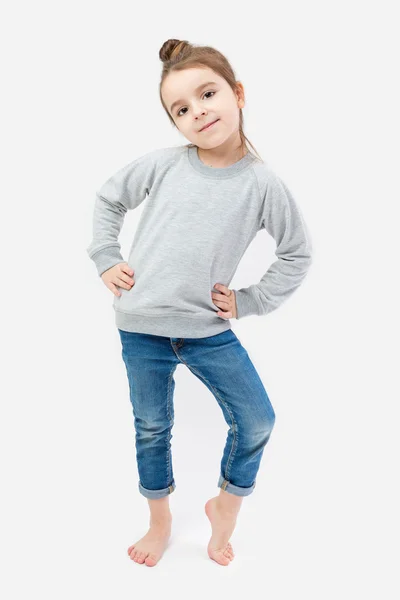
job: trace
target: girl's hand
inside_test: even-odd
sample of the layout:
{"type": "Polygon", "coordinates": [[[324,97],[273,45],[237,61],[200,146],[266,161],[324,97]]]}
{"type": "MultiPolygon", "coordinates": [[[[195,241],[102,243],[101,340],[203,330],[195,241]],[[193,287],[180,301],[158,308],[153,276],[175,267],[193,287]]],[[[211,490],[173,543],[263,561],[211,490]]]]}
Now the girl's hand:
{"type": "Polygon", "coordinates": [[[237,318],[237,312],[236,299],[235,292],[222,284],[214,284],[214,288],[219,290],[222,292],[220,294],[212,292],[212,296],[214,304],[222,309],[217,312],[217,315],[226,319],[233,318],[231,317],[237,318]]]}
{"type": "Polygon", "coordinates": [[[133,277],[130,277],[135,273],[129,266],[126,262],[122,262],[115,265],[102,273],[101,278],[105,284],[117,297],[121,296],[121,293],[118,289],[118,287],[130,290],[135,283],[133,277]]]}

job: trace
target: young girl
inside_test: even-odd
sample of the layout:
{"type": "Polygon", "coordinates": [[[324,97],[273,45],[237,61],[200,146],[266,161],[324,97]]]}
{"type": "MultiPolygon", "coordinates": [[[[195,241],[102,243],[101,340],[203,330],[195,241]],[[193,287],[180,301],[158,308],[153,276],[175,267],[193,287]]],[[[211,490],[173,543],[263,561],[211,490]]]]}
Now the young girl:
{"type": "Polygon", "coordinates": [[[248,150],[243,128],[244,89],[226,58],[215,49],[172,39],[164,43],[159,52],[163,67],[160,85],[160,100],[170,120],[191,144],[154,150],[134,160],[108,179],[96,194],[93,223],[93,239],[87,251],[104,283],[114,294],[113,306],[128,378],[136,435],[136,453],[140,493],[149,500],[150,528],[147,534],[128,549],[128,554],[133,561],[153,567],[161,558],[170,537],[172,517],[169,506],[169,495],[175,490],[170,443],[174,421],[173,397],[175,385],[173,374],[178,364],[184,364],[207,386],[219,404],[229,428],[218,479],[219,495],[208,500],[205,511],[211,523],[212,534],[208,547],[208,556],[221,565],[228,565],[234,556],[230,541],[243,498],[253,492],[262,455],[274,425],[275,414],[264,386],[248,354],[233,331],[229,319],[270,313],[291,296],[304,279],[311,263],[311,240],[302,215],[286,185],[263,161],[248,150]],[[228,288],[241,258],[258,231],[263,228],[275,239],[277,258],[257,284],[236,290],[228,288]],[[118,236],[127,210],[134,209],[148,196],[127,262],[122,258],[118,236]]]}

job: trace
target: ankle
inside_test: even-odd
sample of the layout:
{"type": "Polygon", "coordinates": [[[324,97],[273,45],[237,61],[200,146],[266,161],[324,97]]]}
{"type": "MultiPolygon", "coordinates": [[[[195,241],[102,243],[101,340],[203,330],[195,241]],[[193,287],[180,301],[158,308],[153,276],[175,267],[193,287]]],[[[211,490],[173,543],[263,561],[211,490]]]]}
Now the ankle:
{"type": "Polygon", "coordinates": [[[168,528],[171,526],[172,520],[172,514],[170,513],[160,516],[161,515],[154,516],[150,515],[150,526],[156,528],[168,528]]]}
{"type": "Polygon", "coordinates": [[[223,509],[224,508],[217,507],[217,511],[220,519],[223,521],[230,522],[228,523],[234,522],[236,523],[238,515],[238,511],[231,511],[223,509]]]}
{"type": "Polygon", "coordinates": [[[220,497],[222,496],[217,496],[216,506],[221,518],[229,520],[236,520],[240,509],[240,505],[238,506],[233,506],[226,503],[226,499],[220,497]]]}

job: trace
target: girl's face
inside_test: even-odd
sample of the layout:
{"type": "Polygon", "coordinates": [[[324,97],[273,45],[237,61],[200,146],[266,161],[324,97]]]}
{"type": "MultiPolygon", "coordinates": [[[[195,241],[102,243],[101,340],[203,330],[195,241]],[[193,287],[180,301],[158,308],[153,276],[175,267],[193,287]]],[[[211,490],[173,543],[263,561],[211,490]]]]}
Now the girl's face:
{"type": "Polygon", "coordinates": [[[235,94],[226,80],[208,68],[192,68],[181,71],[172,71],[165,79],[162,86],[162,98],[179,131],[192,143],[203,149],[210,149],[223,144],[227,139],[236,139],[239,129],[239,109],[244,106],[244,93],[242,84],[237,82],[238,89],[235,94]],[[218,119],[216,124],[202,131],[202,127],[218,119]]]}

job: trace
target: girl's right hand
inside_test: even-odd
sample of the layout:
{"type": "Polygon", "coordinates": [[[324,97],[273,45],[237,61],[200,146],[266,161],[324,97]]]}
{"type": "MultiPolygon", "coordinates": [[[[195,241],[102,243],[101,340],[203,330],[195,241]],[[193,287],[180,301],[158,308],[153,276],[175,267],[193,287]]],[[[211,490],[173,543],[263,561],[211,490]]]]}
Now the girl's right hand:
{"type": "Polygon", "coordinates": [[[115,265],[102,273],[101,278],[105,284],[117,297],[121,296],[121,292],[119,292],[118,288],[122,288],[130,290],[134,284],[134,280],[132,276],[134,272],[129,266],[126,262],[122,262],[115,265]]]}

